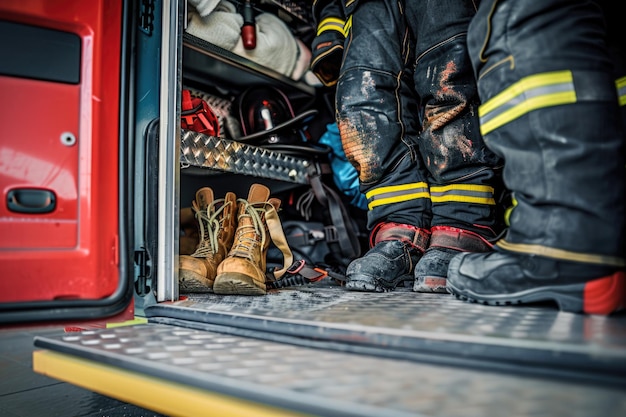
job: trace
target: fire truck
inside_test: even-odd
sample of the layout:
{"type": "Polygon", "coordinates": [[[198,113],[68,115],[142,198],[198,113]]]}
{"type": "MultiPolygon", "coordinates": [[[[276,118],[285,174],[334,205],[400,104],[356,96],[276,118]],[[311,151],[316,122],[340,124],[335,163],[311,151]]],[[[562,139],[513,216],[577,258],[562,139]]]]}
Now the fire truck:
{"type": "MultiPolygon", "coordinates": [[[[363,227],[350,205],[333,218],[333,207],[316,200],[305,215],[293,207],[310,193],[313,180],[332,185],[332,168],[314,145],[308,152],[283,141],[291,133],[314,143],[332,120],[333,90],[233,50],[190,29],[189,4],[183,0],[3,0],[0,4],[0,184],[4,202],[0,208],[0,324],[13,326],[63,322],[66,332],[35,337],[32,371],[170,416],[230,415],[323,416],[614,416],[626,414],[626,316],[620,313],[605,317],[561,312],[553,305],[493,306],[466,303],[448,294],[415,294],[408,285],[385,293],[349,292],[342,287],[341,273],[316,259],[350,250],[341,240],[353,233],[363,249],[363,227]],[[263,184],[282,199],[282,222],[295,256],[319,274],[314,279],[294,273],[286,283],[270,286],[263,296],[180,293],[178,264],[186,234],[180,219],[201,187],[210,187],[221,196],[229,190],[243,196],[253,184],[263,184]],[[236,113],[242,96],[250,91],[277,92],[288,104],[287,121],[266,119],[265,131],[243,133],[240,141],[222,133],[239,129],[236,113]],[[212,135],[180,127],[185,115],[184,90],[225,113],[214,121],[212,135]]],[[[233,7],[279,18],[300,46],[314,33],[309,2],[280,0],[232,1],[233,7]]]]}

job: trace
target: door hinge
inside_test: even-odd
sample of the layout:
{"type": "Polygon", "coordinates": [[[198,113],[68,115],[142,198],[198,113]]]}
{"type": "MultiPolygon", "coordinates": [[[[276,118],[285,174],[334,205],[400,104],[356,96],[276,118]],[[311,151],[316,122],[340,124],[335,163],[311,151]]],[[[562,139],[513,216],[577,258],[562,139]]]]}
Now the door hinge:
{"type": "Polygon", "coordinates": [[[145,33],[149,36],[151,36],[154,30],[155,10],[155,0],[141,0],[140,8],[139,13],[139,28],[145,33]]]}
{"type": "Polygon", "coordinates": [[[136,272],[135,277],[135,288],[136,294],[140,296],[144,296],[150,293],[151,289],[149,283],[149,279],[151,271],[149,264],[149,256],[147,251],[145,248],[140,250],[135,251],[134,256],[135,268],[136,272]]]}

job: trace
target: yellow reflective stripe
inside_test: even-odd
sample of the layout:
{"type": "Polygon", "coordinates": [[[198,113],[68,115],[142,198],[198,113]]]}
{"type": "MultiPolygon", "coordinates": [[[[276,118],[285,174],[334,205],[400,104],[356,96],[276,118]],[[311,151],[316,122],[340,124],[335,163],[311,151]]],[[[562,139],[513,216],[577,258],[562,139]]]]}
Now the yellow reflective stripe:
{"type": "Polygon", "coordinates": [[[416,199],[421,198],[429,198],[429,192],[420,192],[418,193],[408,194],[395,196],[393,197],[378,199],[369,203],[368,204],[368,209],[371,210],[375,207],[379,206],[407,201],[416,199]]]}
{"type": "Polygon", "coordinates": [[[505,210],[504,216],[505,224],[506,226],[510,226],[510,217],[513,211],[518,204],[518,202],[514,195],[512,197],[511,206],[507,207],[505,210]]]}
{"type": "Polygon", "coordinates": [[[490,205],[495,205],[495,200],[493,197],[494,191],[493,187],[484,185],[472,184],[451,184],[453,185],[441,186],[430,186],[431,200],[433,203],[452,202],[457,202],[472,203],[490,205]]]}
{"type": "Polygon", "coordinates": [[[616,80],[616,85],[618,93],[619,105],[622,106],[626,106],[626,76],[616,80]]]}
{"type": "Polygon", "coordinates": [[[428,184],[425,182],[416,182],[418,183],[413,183],[382,187],[371,190],[366,193],[366,198],[370,199],[371,198],[383,194],[392,192],[396,192],[410,190],[421,189],[425,188],[428,189],[428,184]]]}
{"type": "Polygon", "coordinates": [[[352,15],[350,15],[344,26],[343,33],[344,33],[344,37],[347,37],[352,25],[352,15]]]}
{"type": "Polygon", "coordinates": [[[346,22],[338,18],[333,17],[329,17],[322,20],[318,26],[317,31],[318,36],[324,32],[332,30],[336,31],[340,33],[345,36],[344,29],[345,23],[346,22]]]}
{"type": "Polygon", "coordinates": [[[622,258],[603,255],[577,252],[570,251],[534,244],[512,243],[502,239],[496,242],[496,246],[509,251],[519,253],[539,255],[555,259],[580,262],[605,265],[618,267],[622,267],[626,266],[626,261],[622,258]]]}
{"type": "Polygon", "coordinates": [[[534,75],[523,78],[480,106],[479,113],[481,124],[481,133],[484,135],[534,110],[541,108],[577,102],[571,70],[554,72],[534,75]]]}
{"type": "Polygon", "coordinates": [[[368,200],[368,209],[370,210],[378,206],[390,204],[407,201],[420,198],[430,198],[427,182],[419,182],[418,183],[414,183],[383,187],[368,191],[365,196],[368,200]]]}

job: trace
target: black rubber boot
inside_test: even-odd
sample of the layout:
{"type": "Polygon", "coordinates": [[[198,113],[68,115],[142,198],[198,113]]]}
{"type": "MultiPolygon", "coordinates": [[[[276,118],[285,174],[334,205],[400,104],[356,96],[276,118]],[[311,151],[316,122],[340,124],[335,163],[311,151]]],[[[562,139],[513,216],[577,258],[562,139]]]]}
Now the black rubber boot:
{"type": "Polygon", "coordinates": [[[431,229],[432,233],[429,247],[416,265],[414,274],[415,278],[413,291],[418,292],[447,293],[446,284],[449,262],[456,255],[463,252],[487,252],[492,250],[492,245],[482,237],[475,233],[462,229],[445,226],[436,226],[431,229]]]}
{"type": "Polygon", "coordinates": [[[425,253],[416,266],[414,275],[415,279],[413,289],[414,292],[430,293],[448,293],[446,286],[448,265],[451,259],[462,251],[448,248],[430,247],[425,253]]]}
{"type": "Polygon", "coordinates": [[[509,225],[506,235],[495,244],[496,252],[485,254],[460,254],[449,262],[448,289],[459,297],[491,305],[526,303],[553,300],[563,311],[605,314],[622,309],[624,302],[624,284],[626,222],[624,215],[626,204],[624,167],[626,163],[624,127],[615,90],[614,68],[605,40],[605,18],[595,2],[502,0],[483,1],[468,30],[468,48],[477,78],[480,97],[481,131],[490,148],[505,160],[504,182],[512,193],[513,205],[508,215],[509,225]]]}
{"type": "Polygon", "coordinates": [[[371,235],[373,243],[371,249],[361,257],[351,262],[346,271],[347,280],[344,288],[349,290],[371,292],[384,292],[394,290],[400,282],[412,277],[413,267],[422,255],[428,243],[430,231],[408,225],[393,223],[381,223],[373,230],[371,235]]]}
{"type": "Polygon", "coordinates": [[[449,291],[460,299],[490,305],[510,305],[551,301],[556,303],[560,310],[568,312],[606,315],[626,308],[626,273],[614,267],[563,261],[532,255],[525,255],[503,251],[487,253],[465,253],[455,256],[449,263],[447,286],[449,291]]]}

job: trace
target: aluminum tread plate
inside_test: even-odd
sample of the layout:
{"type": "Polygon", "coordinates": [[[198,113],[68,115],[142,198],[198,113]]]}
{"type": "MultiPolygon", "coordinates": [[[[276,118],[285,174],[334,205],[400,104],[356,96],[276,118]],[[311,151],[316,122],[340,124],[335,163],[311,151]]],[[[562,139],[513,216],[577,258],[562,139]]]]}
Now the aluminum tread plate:
{"type": "Polygon", "coordinates": [[[206,390],[312,415],[333,416],[477,416],[484,417],[508,415],[522,416],[585,417],[596,415],[622,417],[626,412],[626,397],[624,388],[605,386],[593,386],[570,381],[565,382],[507,374],[471,370],[312,348],[177,326],[148,323],[139,325],[35,337],[36,346],[206,390]]]}
{"type": "Polygon", "coordinates": [[[283,181],[300,184],[308,184],[307,170],[310,164],[309,160],[231,140],[206,135],[192,131],[181,129],[181,139],[180,156],[181,168],[184,169],[190,166],[210,169],[218,172],[227,172],[283,181]]]}
{"type": "Polygon", "coordinates": [[[172,303],[149,306],[144,310],[148,317],[168,317],[211,324],[342,343],[346,345],[376,347],[390,355],[432,354],[457,359],[480,360],[507,366],[516,365],[520,368],[533,367],[540,373],[547,369],[567,377],[582,373],[585,378],[593,375],[626,384],[626,315],[622,314],[607,317],[582,315],[562,312],[551,306],[493,307],[463,302],[450,295],[416,293],[402,288],[386,293],[367,293],[347,291],[336,285],[321,286],[317,285],[270,290],[266,296],[255,297],[208,294],[189,294],[187,299],[172,303]]]}

